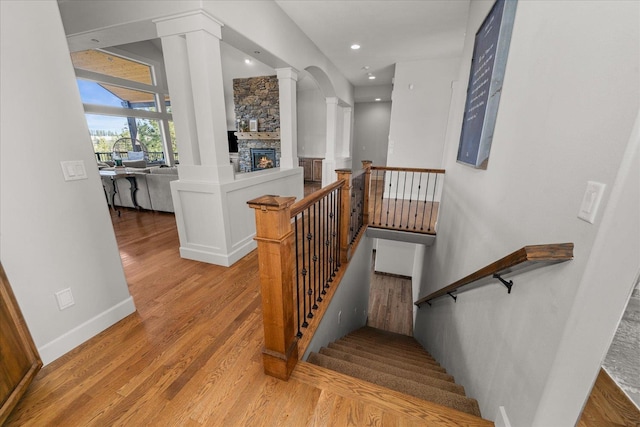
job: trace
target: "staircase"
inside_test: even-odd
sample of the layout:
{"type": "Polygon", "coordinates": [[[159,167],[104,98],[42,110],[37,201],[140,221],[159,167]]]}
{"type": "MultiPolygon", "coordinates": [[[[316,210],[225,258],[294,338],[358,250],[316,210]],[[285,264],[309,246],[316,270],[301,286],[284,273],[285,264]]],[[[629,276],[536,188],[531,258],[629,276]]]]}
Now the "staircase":
{"type": "Polygon", "coordinates": [[[466,396],[463,387],[455,383],[453,378],[421,346],[414,338],[369,327],[363,327],[321,349],[318,353],[310,353],[307,362],[405,394],[475,416],[481,417],[477,401],[466,396]]]}

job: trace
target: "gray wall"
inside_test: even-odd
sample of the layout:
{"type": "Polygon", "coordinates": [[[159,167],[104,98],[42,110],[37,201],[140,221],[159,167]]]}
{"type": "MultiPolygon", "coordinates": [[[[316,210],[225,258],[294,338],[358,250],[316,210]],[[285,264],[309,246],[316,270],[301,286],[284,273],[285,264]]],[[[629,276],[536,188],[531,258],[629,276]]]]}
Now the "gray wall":
{"type": "Polygon", "coordinates": [[[515,286],[510,296],[499,283],[459,294],[456,304],[447,297],[419,310],[414,334],[480,404],[483,415],[492,419],[503,405],[513,425],[574,425],[632,288],[640,254],[638,235],[638,170],[636,162],[624,196],[614,199],[615,181],[622,164],[628,143],[638,112],[640,93],[639,2],[519,2],[488,168],[485,172],[455,162],[474,38],[477,29],[493,2],[473,2],[471,6],[462,63],[454,91],[444,154],[446,177],[438,223],[438,236],[433,247],[426,249],[420,294],[425,295],[451,283],[525,245],[561,242],[575,242],[574,261],[515,276],[515,286]],[[608,185],[594,225],[576,218],[589,180],[608,185]],[[618,242],[604,251],[606,237],[617,235],[618,242]],[[606,211],[619,212],[619,219],[604,221],[606,211]],[[616,280],[601,279],[599,270],[614,273],[616,280]],[[597,321],[589,321],[585,308],[598,313],[597,321]],[[591,266],[607,263],[597,270],[591,266]],[[615,234],[621,227],[626,233],[615,234]]]}
{"type": "Polygon", "coordinates": [[[0,6],[2,48],[0,52],[1,98],[0,177],[0,248],[1,260],[39,352],[45,365],[135,310],[125,279],[102,185],[99,177],[77,84],[56,2],[3,2],[0,6]],[[66,160],[83,160],[88,178],[69,182],[64,180],[60,162],[66,160]],[[76,305],[60,311],[54,294],[67,288],[71,290],[76,305]]]}
{"type": "Polygon", "coordinates": [[[369,297],[373,239],[363,236],[343,278],[330,304],[303,357],[305,361],[310,352],[317,352],[320,348],[357,329],[366,325],[369,297]]]}
{"type": "Polygon", "coordinates": [[[362,160],[371,160],[375,166],[386,166],[387,158],[387,151],[391,111],[392,106],[390,102],[368,102],[356,103],[354,109],[354,133],[352,158],[354,171],[360,169],[362,160]]]}

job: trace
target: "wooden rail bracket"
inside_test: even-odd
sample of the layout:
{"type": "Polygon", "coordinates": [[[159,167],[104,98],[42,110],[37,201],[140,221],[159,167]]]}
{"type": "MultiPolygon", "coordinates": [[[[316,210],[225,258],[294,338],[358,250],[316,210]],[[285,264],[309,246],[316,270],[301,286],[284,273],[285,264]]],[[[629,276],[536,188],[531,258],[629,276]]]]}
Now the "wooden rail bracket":
{"type": "Polygon", "coordinates": [[[507,289],[509,295],[511,292],[511,290],[513,285],[513,281],[511,280],[507,281],[503,279],[500,275],[500,274],[495,273],[493,276],[493,277],[498,279],[507,289]]]}

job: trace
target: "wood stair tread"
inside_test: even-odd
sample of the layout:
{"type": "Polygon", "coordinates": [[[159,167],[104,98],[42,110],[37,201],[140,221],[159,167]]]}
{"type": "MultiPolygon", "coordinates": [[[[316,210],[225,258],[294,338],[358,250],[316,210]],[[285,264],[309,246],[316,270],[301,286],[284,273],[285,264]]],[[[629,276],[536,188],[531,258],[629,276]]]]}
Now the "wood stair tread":
{"type": "Polygon", "coordinates": [[[464,412],[474,415],[480,416],[478,403],[473,399],[435,387],[407,379],[398,377],[392,374],[378,371],[353,363],[316,353],[312,353],[308,359],[309,362],[362,380],[371,382],[399,392],[407,394],[464,412]]]}
{"type": "Polygon", "coordinates": [[[364,327],[353,332],[309,355],[308,362],[364,382],[375,384],[405,395],[411,396],[475,416],[480,417],[479,403],[474,399],[466,396],[463,387],[455,383],[453,378],[438,363],[414,338],[369,327],[364,327]]]}
{"type": "Polygon", "coordinates": [[[321,354],[348,362],[357,364],[376,371],[389,373],[399,377],[404,378],[440,388],[458,394],[465,395],[464,388],[453,381],[453,377],[447,374],[433,371],[433,375],[440,375],[446,379],[439,378],[434,376],[417,373],[413,371],[397,367],[381,362],[374,361],[369,359],[359,357],[351,354],[328,348],[321,348],[319,352],[321,354]]]}
{"type": "Polygon", "coordinates": [[[349,352],[378,361],[388,362],[396,366],[410,366],[415,368],[431,370],[441,372],[445,372],[445,369],[437,364],[424,362],[425,363],[418,362],[414,360],[407,360],[402,358],[392,359],[384,355],[377,354],[362,348],[356,348],[356,347],[343,344],[331,343],[327,347],[349,352]]]}
{"type": "Polygon", "coordinates": [[[492,427],[494,423],[476,416],[414,397],[365,381],[306,362],[299,361],[291,376],[291,379],[323,389],[344,397],[358,399],[370,404],[401,413],[416,419],[416,425],[426,425],[433,427],[463,426],[470,427],[492,427]]]}
{"type": "Polygon", "coordinates": [[[425,351],[420,352],[420,351],[396,347],[394,346],[387,346],[348,337],[344,337],[336,341],[336,343],[343,343],[357,346],[379,354],[386,354],[390,355],[394,354],[403,357],[413,359],[420,361],[430,361],[434,364],[439,365],[435,359],[425,351]]]}

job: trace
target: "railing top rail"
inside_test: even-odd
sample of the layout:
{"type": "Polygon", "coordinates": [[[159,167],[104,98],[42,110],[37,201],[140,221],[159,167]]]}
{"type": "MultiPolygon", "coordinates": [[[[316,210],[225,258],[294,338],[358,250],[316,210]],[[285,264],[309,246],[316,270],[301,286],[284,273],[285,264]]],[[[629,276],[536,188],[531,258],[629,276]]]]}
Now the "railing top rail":
{"type": "Polygon", "coordinates": [[[293,218],[301,212],[311,206],[316,202],[324,197],[336,189],[345,186],[345,180],[339,180],[311,194],[295,203],[291,208],[291,218],[293,218]]]}
{"type": "Polygon", "coordinates": [[[416,301],[415,305],[419,306],[436,298],[450,294],[465,286],[486,278],[492,278],[496,275],[506,274],[517,271],[524,271],[529,269],[562,262],[573,259],[573,243],[563,243],[559,244],[552,244],[534,245],[526,246],[500,259],[455,282],[416,301]]]}
{"type": "Polygon", "coordinates": [[[413,168],[396,167],[376,166],[371,166],[371,170],[383,170],[392,171],[413,172],[434,173],[445,174],[445,169],[435,169],[413,168]]]}

